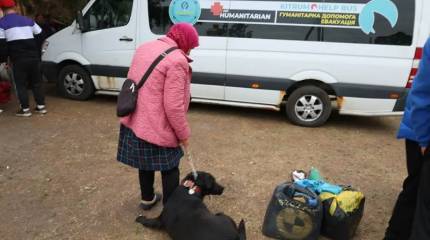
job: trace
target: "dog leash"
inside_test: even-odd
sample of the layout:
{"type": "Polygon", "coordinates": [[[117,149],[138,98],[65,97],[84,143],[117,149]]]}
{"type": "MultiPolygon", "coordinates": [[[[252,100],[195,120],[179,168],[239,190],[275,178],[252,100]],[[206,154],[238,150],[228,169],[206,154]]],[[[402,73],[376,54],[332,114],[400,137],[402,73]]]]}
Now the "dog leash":
{"type": "Polygon", "coordinates": [[[195,180],[197,180],[198,174],[195,167],[191,152],[190,150],[185,148],[186,147],[183,147],[183,151],[184,151],[187,158],[187,161],[190,166],[191,167],[193,176],[195,180]]]}

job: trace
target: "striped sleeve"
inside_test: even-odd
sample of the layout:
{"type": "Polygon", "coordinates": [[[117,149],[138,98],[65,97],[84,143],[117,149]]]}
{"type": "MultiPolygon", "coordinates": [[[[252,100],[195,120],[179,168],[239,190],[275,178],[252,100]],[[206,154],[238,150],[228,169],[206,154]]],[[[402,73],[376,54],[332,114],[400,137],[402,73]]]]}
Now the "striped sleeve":
{"type": "Polygon", "coordinates": [[[7,45],[6,38],[5,30],[1,28],[0,29],[0,63],[6,62],[8,57],[8,49],[7,45]]]}
{"type": "Polygon", "coordinates": [[[5,31],[4,29],[0,28],[0,40],[6,40],[6,36],[5,31]]]}
{"type": "Polygon", "coordinates": [[[34,35],[38,35],[38,34],[42,33],[42,30],[40,26],[36,23],[34,23],[33,27],[32,25],[32,30],[34,35]]]}
{"type": "Polygon", "coordinates": [[[34,37],[34,38],[39,49],[41,49],[44,41],[41,27],[36,23],[34,21],[34,24],[32,28],[33,33],[34,37]]]}

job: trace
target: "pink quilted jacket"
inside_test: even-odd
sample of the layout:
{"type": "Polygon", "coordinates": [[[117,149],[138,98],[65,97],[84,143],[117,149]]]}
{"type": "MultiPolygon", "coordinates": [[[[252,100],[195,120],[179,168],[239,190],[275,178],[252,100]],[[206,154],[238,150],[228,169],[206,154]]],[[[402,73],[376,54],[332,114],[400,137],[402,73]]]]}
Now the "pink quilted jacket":
{"type": "MultiPolygon", "coordinates": [[[[178,49],[169,54],[156,68],[139,91],[138,101],[136,111],[131,115],[123,118],[119,121],[124,125],[133,130],[137,137],[156,145],[166,147],[175,147],[179,146],[179,140],[184,140],[190,138],[190,130],[186,115],[189,106],[190,100],[191,69],[189,65],[191,61],[182,50],[178,49]]],[[[146,43],[139,47],[135,54],[128,74],[128,78],[136,82],[138,82],[155,59],[163,52],[172,47],[177,47],[176,42],[166,36],[164,38],[146,43]]]]}

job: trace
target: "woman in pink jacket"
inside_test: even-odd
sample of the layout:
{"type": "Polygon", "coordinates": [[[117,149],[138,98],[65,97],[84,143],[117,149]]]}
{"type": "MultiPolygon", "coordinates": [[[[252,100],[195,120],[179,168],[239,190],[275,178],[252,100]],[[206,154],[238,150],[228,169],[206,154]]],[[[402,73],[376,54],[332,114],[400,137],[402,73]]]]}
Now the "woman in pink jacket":
{"type": "Polygon", "coordinates": [[[191,50],[199,46],[199,38],[196,30],[191,24],[181,23],[171,27],[166,37],[146,43],[139,47],[135,54],[127,77],[136,82],[140,81],[144,74],[157,57],[170,48],[177,47],[178,49],[168,54],[157,66],[138,93],[138,101],[135,112],[131,115],[120,119],[121,124],[117,160],[139,170],[139,176],[142,200],[140,206],[145,210],[150,210],[162,197],[154,192],[154,171],[162,171],[163,200],[164,204],[170,195],[179,184],[179,163],[184,154],[180,146],[188,147],[188,143],[190,136],[190,128],[186,116],[190,100],[191,69],[189,64],[192,60],[188,57],[191,50]]]}

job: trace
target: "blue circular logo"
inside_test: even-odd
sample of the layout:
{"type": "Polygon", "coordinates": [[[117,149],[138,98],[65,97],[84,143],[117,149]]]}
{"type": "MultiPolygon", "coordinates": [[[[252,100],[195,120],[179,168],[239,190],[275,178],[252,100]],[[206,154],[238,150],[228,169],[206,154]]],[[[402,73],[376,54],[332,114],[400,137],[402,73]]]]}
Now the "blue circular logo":
{"type": "Polygon", "coordinates": [[[170,5],[169,10],[169,15],[172,22],[176,24],[177,23],[184,23],[182,22],[194,24],[199,20],[201,13],[201,9],[200,4],[198,0],[173,0],[170,5]]]}

